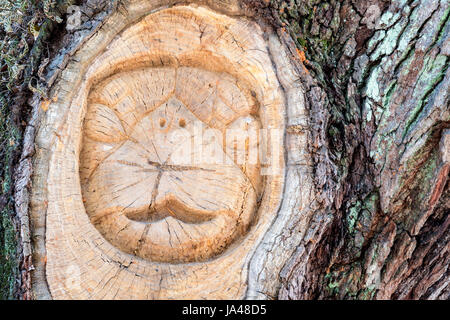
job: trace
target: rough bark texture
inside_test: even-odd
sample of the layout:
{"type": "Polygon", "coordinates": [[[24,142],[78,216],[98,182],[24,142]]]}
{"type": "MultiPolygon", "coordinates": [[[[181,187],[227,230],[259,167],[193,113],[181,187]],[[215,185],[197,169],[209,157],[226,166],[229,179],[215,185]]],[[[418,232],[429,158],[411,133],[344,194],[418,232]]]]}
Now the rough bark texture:
{"type": "Polygon", "coordinates": [[[314,172],[320,207],[315,210],[315,217],[308,229],[322,231],[321,236],[301,240],[299,248],[286,265],[281,275],[282,284],[277,294],[280,299],[326,299],[330,298],[351,299],[449,299],[448,256],[449,245],[448,154],[449,100],[449,3],[445,1],[319,1],[273,1],[267,6],[257,1],[246,1],[265,15],[272,13],[279,27],[287,29],[300,49],[299,54],[305,68],[301,78],[310,112],[311,141],[310,146],[315,161],[314,172]],[[321,222],[331,214],[333,218],[332,223],[321,222]]]}
{"type": "MultiPolygon", "coordinates": [[[[448,185],[450,166],[449,56],[450,52],[449,28],[449,3],[443,0],[354,1],[350,0],[336,1],[305,0],[287,1],[244,0],[243,4],[254,13],[255,20],[271,24],[290,52],[290,58],[297,68],[299,90],[305,91],[304,102],[308,111],[308,121],[287,126],[287,135],[306,135],[312,162],[286,179],[293,185],[302,186],[309,167],[314,187],[307,196],[299,195],[293,198],[312,198],[306,207],[289,206],[289,211],[282,211],[268,238],[259,249],[250,268],[248,297],[282,299],[450,299],[449,254],[449,223],[450,197],[448,185]]],[[[89,12],[90,17],[81,29],[68,34],[62,43],[71,45],[52,60],[47,83],[51,87],[60,69],[84,37],[82,33],[91,33],[108,15],[107,9],[89,12]]],[[[19,217],[26,217],[32,143],[29,149],[25,146],[16,181],[16,207],[19,217]]],[[[29,257],[25,235],[22,239],[25,257],[29,257]]],[[[27,230],[27,220],[20,222],[22,232],[27,230]]],[[[38,116],[32,115],[30,130],[38,116]]],[[[27,284],[23,298],[29,298],[27,284]]],[[[29,269],[29,264],[22,264],[23,269],[29,269]]],[[[109,10],[121,10],[114,5],[109,10]]]]}
{"type": "MultiPolygon", "coordinates": [[[[29,272],[31,268],[30,256],[24,258],[23,254],[28,241],[28,216],[27,207],[21,206],[21,201],[15,202],[16,194],[24,187],[23,183],[27,184],[30,171],[17,163],[30,160],[21,159],[21,153],[25,149],[23,145],[24,137],[30,110],[26,101],[32,93],[40,91],[36,81],[41,75],[46,62],[39,68],[40,63],[46,54],[44,50],[47,40],[54,29],[58,15],[48,0],[38,2],[25,0],[12,2],[1,0],[0,5],[0,36],[1,40],[0,51],[0,136],[1,140],[0,149],[0,180],[1,184],[0,205],[0,211],[2,224],[0,228],[0,275],[1,281],[0,298],[5,299],[21,296],[27,297],[26,293],[29,289],[30,281],[29,272]],[[18,172],[18,177],[14,176],[14,172],[18,172]]],[[[60,7],[63,11],[69,1],[60,7]]],[[[23,194],[28,191],[23,190],[23,194]]]]}

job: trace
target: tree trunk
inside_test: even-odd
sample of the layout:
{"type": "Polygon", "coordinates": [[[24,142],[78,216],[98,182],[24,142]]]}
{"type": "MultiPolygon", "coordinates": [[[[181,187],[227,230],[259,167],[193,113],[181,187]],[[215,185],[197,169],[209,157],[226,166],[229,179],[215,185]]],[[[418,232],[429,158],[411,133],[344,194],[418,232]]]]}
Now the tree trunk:
{"type": "Polygon", "coordinates": [[[450,156],[449,59],[449,1],[427,0],[406,1],[307,0],[133,1],[108,2],[96,0],[71,8],[64,37],[53,35],[51,59],[41,62],[39,88],[29,101],[31,109],[15,177],[15,209],[20,231],[22,261],[21,298],[50,299],[168,298],[221,299],[450,299],[449,254],[449,187],[450,156]],[[189,141],[189,149],[182,148],[181,163],[174,159],[183,141],[189,141]],[[195,144],[197,128],[203,136],[199,145],[195,144]],[[228,132],[235,133],[229,145],[228,132]]]}

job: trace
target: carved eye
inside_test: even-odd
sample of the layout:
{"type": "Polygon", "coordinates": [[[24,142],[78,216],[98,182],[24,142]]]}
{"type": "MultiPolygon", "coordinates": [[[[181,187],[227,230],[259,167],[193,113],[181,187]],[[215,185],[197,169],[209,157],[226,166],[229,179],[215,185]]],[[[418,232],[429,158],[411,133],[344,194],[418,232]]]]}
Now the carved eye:
{"type": "Polygon", "coordinates": [[[166,120],[163,118],[162,117],[159,121],[159,124],[161,128],[164,128],[166,124],[166,120]]]}

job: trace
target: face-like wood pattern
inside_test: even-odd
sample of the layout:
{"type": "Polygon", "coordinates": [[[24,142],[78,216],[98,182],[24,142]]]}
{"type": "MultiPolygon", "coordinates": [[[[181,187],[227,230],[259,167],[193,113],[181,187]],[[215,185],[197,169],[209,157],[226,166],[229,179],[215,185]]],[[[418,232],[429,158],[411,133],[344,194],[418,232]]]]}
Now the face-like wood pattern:
{"type": "Polygon", "coordinates": [[[245,234],[254,218],[261,189],[261,176],[257,153],[250,159],[250,151],[257,152],[259,122],[249,113],[257,111],[257,103],[241,83],[224,73],[215,73],[200,69],[187,67],[173,68],[145,68],[135,71],[119,73],[104,81],[91,92],[88,99],[88,110],[85,120],[82,151],[80,159],[80,172],[83,195],[87,212],[92,222],[107,240],[123,251],[152,261],[169,262],[189,262],[206,260],[224,251],[231,242],[245,234]],[[234,131],[242,141],[227,141],[227,134],[234,131]],[[254,132],[254,139],[249,139],[248,129],[254,132]]]}
{"type": "Polygon", "coordinates": [[[279,81],[292,74],[283,55],[272,55],[268,48],[280,48],[277,36],[245,17],[236,1],[219,2],[207,1],[213,8],[196,5],[177,5],[170,8],[163,7],[177,1],[147,0],[124,1],[126,9],[115,12],[76,52],[62,72],[51,93],[52,98],[37,134],[31,217],[35,233],[34,278],[37,297],[63,299],[236,299],[244,297],[247,289],[250,262],[262,240],[275,219],[281,201],[285,171],[285,112],[287,102],[296,97],[297,89],[284,93],[279,81]]]}

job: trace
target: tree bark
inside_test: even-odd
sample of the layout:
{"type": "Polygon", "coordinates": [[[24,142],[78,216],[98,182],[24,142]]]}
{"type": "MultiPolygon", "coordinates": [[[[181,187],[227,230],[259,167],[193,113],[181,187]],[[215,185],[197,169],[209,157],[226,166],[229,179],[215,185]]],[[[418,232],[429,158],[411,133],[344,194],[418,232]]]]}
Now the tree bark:
{"type": "MultiPolygon", "coordinates": [[[[252,243],[233,248],[241,267],[231,266],[241,273],[239,281],[224,284],[233,294],[207,295],[201,298],[294,299],[450,299],[449,256],[449,219],[450,203],[448,181],[450,163],[449,54],[449,3],[443,0],[343,1],[299,0],[295,1],[233,0],[227,1],[193,1],[231,19],[246,21],[257,24],[266,45],[261,51],[266,51],[274,71],[284,105],[278,112],[280,119],[272,123],[283,127],[285,164],[282,176],[282,190],[275,184],[268,184],[271,195],[261,211],[268,216],[254,223],[260,226],[252,243]]],[[[75,78],[67,78],[74,65],[88,68],[88,63],[77,60],[99,35],[113,38],[121,30],[106,29],[118,15],[130,20],[116,28],[125,29],[158,7],[132,7],[133,1],[107,4],[103,1],[88,1],[81,6],[83,19],[78,27],[53,40],[54,51],[40,84],[46,92],[36,92],[30,102],[32,109],[25,134],[22,156],[16,167],[15,184],[15,207],[21,231],[22,269],[22,298],[45,298],[90,297],[81,286],[64,293],[73,279],[65,273],[70,265],[54,259],[61,247],[58,241],[73,241],[54,237],[60,217],[52,218],[52,204],[60,200],[48,194],[51,182],[51,157],[59,142],[62,149],[73,137],[58,121],[71,112],[69,101],[55,97],[62,91],[70,92],[68,82],[77,86],[75,78]],[[53,284],[64,280],[64,289],[53,284]]],[[[124,257],[117,269],[128,271],[135,261],[124,257]]],[[[150,258],[173,262],[166,250],[162,255],[152,254],[150,258]]],[[[186,1],[163,1],[165,5],[176,8],[186,1]]],[[[175,293],[170,291],[159,295],[147,294],[151,298],[163,298],[175,293]]],[[[213,267],[225,274],[228,270],[221,262],[213,267]]],[[[206,272],[204,284],[214,286],[206,272]]],[[[202,260],[188,252],[185,259],[202,260]]],[[[86,244],[98,243],[86,236],[86,244]]],[[[123,280],[118,284],[128,287],[132,285],[123,280]]],[[[252,93],[253,98],[261,100],[257,93],[252,93]]]]}
{"type": "Polygon", "coordinates": [[[308,229],[322,231],[311,240],[302,239],[291,259],[284,267],[280,289],[271,293],[283,299],[337,298],[342,299],[449,299],[448,265],[449,207],[448,192],[449,108],[448,93],[449,83],[448,58],[449,4],[441,1],[277,1],[269,7],[277,22],[288,30],[300,49],[305,71],[301,78],[310,110],[311,150],[315,163],[314,172],[318,200],[320,204],[308,229]],[[324,219],[331,216],[331,223],[324,219]]]}

